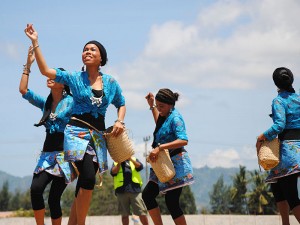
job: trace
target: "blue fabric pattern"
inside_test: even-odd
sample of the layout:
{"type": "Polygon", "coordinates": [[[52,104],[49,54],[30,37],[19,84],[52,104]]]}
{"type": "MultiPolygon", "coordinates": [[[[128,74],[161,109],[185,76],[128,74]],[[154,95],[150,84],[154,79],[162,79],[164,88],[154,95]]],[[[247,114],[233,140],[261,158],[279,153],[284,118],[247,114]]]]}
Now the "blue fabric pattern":
{"type": "MultiPolygon", "coordinates": [[[[192,184],[194,182],[193,171],[191,161],[188,152],[183,152],[178,154],[171,157],[175,170],[176,174],[171,180],[165,183],[161,183],[158,179],[151,167],[150,172],[150,176],[149,180],[150,180],[158,184],[160,192],[164,193],[169,190],[192,184]]],[[[171,142],[177,139],[188,140],[187,134],[186,133],[185,124],[183,119],[179,112],[175,108],[174,107],[172,111],[156,134],[156,142],[162,144],[166,143],[171,142]]]]}
{"type": "MultiPolygon", "coordinates": [[[[125,100],[120,87],[116,80],[111,76],[106,74],[102,74],[103,90],[103,96],[101,102],[95,102],[94,96],[87,72],[75,72],[61,71],[60,69],[56,69],[56,76],[55,81],[69,86],[73,96],[74,101],[73,114],[81,114],[88,113],[96,118],[100,115],[105,116],[108,106],[112,103],[117,109],[125,105],[125,100]]],[[[102,132],[100,133],[90,129],[67,125],[65,132],[64,146],[65,156],[65,160],[72,162],[82,160],[85,153],[89,153],[87,148],[89,143],[92,142],[97,158],[99,166],[99,172],[102,173],[108,169],[107,158],[107,153],[106,142],[102,132]]]]}
{"type": "MultiPolygon", "coordinates": [[[[70,183],[75,177],[75,174],[69,162],[64,161],[64,153],[60,151],[55,151],[55,149],[51,152],[41,152],[37,165],[33,173],[39,173],[45,170],[47,172],[52,174],[56,176],[64,176],[66,183],[70,183]]],[[[72,112],[73,100],[71,96],[65,95],[61,100],[57,106],[55,112],[56,118],[53,120],[47,119],[44,125],[46,129],[51,133],[60,132],[64,132],[65,127],[68,122],[72,112]]],[[[28,90],[26,94],[22,97],[30,102],[33,105],[39,108],[44,112],[45,108],[46,98],[39,95],[30,90],[28,90]]]]}
{"type": "Polygon", "coordinates": [[[74,103],[73,114],[77,114],[90,113],[96,118],[98,117],[98,114],[105,116],[108,107],[111,103],[117,108],[125,105],[125,99],[122,94],[122,90],[117,82],[112,76],[105,74],[102,75],[103,87],[104,95],[102,99],[102,103],[99,107],[97,104],[92,104],[93,102],[90,98],[94,97],[88,76],[87,72],[75,72],[61,71],[60,69],[56,69],[56,77],[55,81],[61,83],[65,84],[69,86],[73,95],[74,103]]]}
{"type": "MultiPolygon", "coordinates": [[[[46,130],[50,130],[50,133],[60,132],[64,132],[65,127],[69,121],[72,111],[73,103],[73,99],[71,96],[67,95],[63,97],[63,98],[59,103],[56,108],[55,113],[57,117],[53,122],[49,119],[46,120],[45,125],[46,130]]],[[[33,105],[39,108],[44,112],[45,108],[46,98],[43,97],[37,94],[30,90],[29,89],[25,95],[23,95],[23,98],[27,100],[33,105]]]]}
{"type": "MultiPolygon", "coordinates": [[[[300,129],[300,96],[297,94],[284,91],[283,92],[279,92],[277,97],[273,99],[272,106],[272,114],[273,124],[268,130],[264,132],[265,137],[269,140],[273,139],[285,129],[300,129]]],[[[268,177],[266,178],[266,182],[275,182],[278,178],[300,172],[300,140],[285,140],[280,142],[280,162],[275,168],[271,169],[268,173],[268,177]]]]}
{"type": "Polygon", "coordinates": [[[82,160],[87,149],[88,144],[92,139],[99,166],[99,172],[101,173],[105,172],[108,168],[107,155],[106,141],[105,141],[103,133],[100,133],[90,129],[78,127],[77,126],[67,125],[64,133],[65,137],[64,142],[65,160],[72,162],[82,160]]]}
{"type": "Polygon", "coordinates": [[[53,152],[41,152],[37,165],[34,171],[37,174],[45,170],[47,172],[57,176],[61,176],[65,177],[65,179],[66,183],[70,183],[76,178],[76,174],[73,170],[72,166],[68,162],[64,161],[64,153],[60,151],[55,151],[53,152]]]}

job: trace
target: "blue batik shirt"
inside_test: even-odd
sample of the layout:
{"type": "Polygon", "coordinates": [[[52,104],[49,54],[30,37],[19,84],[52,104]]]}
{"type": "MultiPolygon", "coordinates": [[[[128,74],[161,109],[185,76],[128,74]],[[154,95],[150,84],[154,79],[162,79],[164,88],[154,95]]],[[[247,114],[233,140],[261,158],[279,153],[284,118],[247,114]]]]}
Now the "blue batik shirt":
{"type": "MultiPolygon", "coordinates": [[[[69,121],[70,117],[72,113],[73,102],[73,98],[69,95],[65,95],[62,99],[58,104],[55,110],[54,115],[55,119],[52,120],[49,118],[46,120],[44,125],[46,128],[50,133],[61,132],[63,133],[66,126],[69,121]]],[[[43,97],[39,95],[28,89],[27,93],[22,96],[23,98],[27,100],[33,105],[39,108],[44,112],[45,108],[46,98],[43,97]]]]}
{"type": "Polygon", "coordinates": [[[172,111],[165,121],[162,126],[157,132],[155,135],[156,144],[155,146],[159,143],[161,144],[171,142],[178,139],[188,141],[188,138],[186,132],[185,124],[183,119],[179,112],[174,108],[173,107],[172,111]]]}
{"type": "Polygon", "coordinates": [[[264,132],[264,136],[269,140],[271,140],[277,137],[277,135],[281,133],[284,129],[300,129],[300,98],[299,94],[289,92],[285,91],[281,91],[283,92],[279,92],[277,97],[273,99],[272,106],[272,113],[273,125],[268,130],[264,132]]]}
{"type": "Polygon", "coordinates": [[[104,95],[102,99],[102,103],[99,105],[94,103],[91,98],[95,96],[92,92],[92,88],[88,76],[87,72],[77,72],[61,71],[60,69],[56,69],[56,76],[55,81],[69,86],[73,95],[74,103],[73,114],[79,114],[89,113],[96,118],[100,115],[105,116],[108,106],[112,103],[117,109],[125,105],[125,99],[123,95],[122,96],[122,91],[117,81],[111,76],[106,74],[102,74],[103,87],[103,91],[104,95]]]}

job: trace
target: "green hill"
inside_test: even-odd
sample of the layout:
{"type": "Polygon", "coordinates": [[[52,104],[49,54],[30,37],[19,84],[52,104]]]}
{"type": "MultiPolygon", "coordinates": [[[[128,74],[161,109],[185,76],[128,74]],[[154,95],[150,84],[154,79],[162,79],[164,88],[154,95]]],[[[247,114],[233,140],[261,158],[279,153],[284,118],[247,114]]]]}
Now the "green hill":
{"type": "MultiPolygon", "coordinates": [[[[213,184],[215,184],[219,177],[223,174],[224,182],[227,185],[232,183],[231,177],[236,174],[240,170],[237,168],[223,168],[219,167],[215,168],[203,167],[201,168],[194,168],[194,173],[195,181],[193,185],[191,185],[191,189],[194,194],[196,201],[197,207],[199,210],[203,207],[209,208],[209,193],[212,189],[213,184]]],[[[18,177],[14,176],[0,170],[0,190],[1,190],[4,182],[8,180],[9,187],[9,191],[13,193],[17,190],[21,192],[27,191],[30,187],[32,176],[18,177]]],[[[143,177],[143,178],[145,182],[145,177],[143,177]]],[[[144,175],[144,173],[141,174],[144,175]]]]}
{"type": "Polygon", "coordinates": [[[231,177],[237,173],[238,173],[239,169],[240,168],[225,168],[217,167],[215,168],[204,167],[200,168],[193,168],[194,172],[195,182],[191,186],[192,191],[196,200],[197,208],[200,209],[203,207],[209,207],[209,193],[212,189],[213,186],[217,181],[221,175],[223,175],[224,183],[224,184],[228,185],[233,183],[232,182],[231,177]]]}
{"type": "Polygon", "coordinates": [[[0,190],[1,190],[4,183],[4,182],[8,181],[9,187],[9,191],[13,193],[17,190],[21,192],[27,191],[30,187],[31,182],[32,180],[32,176],[19,177],[11,175],[5,172],[1,171],[0,172],[0,190]]]}

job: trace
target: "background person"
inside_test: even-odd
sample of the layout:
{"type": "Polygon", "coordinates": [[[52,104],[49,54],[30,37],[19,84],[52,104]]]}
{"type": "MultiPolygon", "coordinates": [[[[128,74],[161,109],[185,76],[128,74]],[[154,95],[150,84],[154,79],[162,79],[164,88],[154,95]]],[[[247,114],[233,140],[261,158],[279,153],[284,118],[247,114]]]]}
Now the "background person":
{"type": "Polygon", "coordinates": [[[278,136],[280,140],[280,161],[278,165],[269,171],[266,180],[267,183],[271,183],[271,187],[276,203],[277,207],[282,219],[282,224],[285,225],[289,224],[289,213],[290,208],[300,224],[300,201],[298,195],[297,183],[300,170],[299,165],[300,167],[300,97],[295,91],[292,85],[294,80],[293,73],[288,68],[280,67],[273,72],[273,80],[278,89],[278,93],[277,97],[273,99],[272,106],[272,113],[273,125],[263,133],[258,136],[256,144],[257,152],[258,153],[262,143],[265,140],[272,140],[278,136]]]}
{"type": "Polygon", "coordinates": [[[30,189],[32,207],[34,211],[35,220],[37,225],[44,225],[45,207],[43,194],[46,187],[52,180],[48,201],[52,223],[54,225],[61,225],[62,213],[60,202],[61,197],[68,183],[70,183],[72,179],[71,167],[69,163],[64,161],[63,145],[64,137],[64,129],[70,118],[73,104],[73,98],[71,97],[69,88],[50,79],[47,80],[47,86],[51,91],[49,95],[46,99],[27,88],[30,74],[30,68],[35,59],[35,57],[31,46],[28,52],[27,62],[23,71],[20,83],[19,90],[25,100],[26,99],[30,103],[43,111],[43,116],[39,123],[34,126],[45,126],[46,130],[46,137],[44,143],[43,149],[39,157],[37,165],[35,169],[30,189]]]}
{"type": "Polygon", "coordinates": [[[75,224],[84,225],[89,208],[96,179],[95,176],[98,170],[101,174],[108,169],[107,160],[107,152],[106,143],[103,132],[105,131],[105,116],[108,106],[112,103],[117,109],[117,118],[113,127],[112,134],[116,136],[120,134],[124,131],[124,120],[126,109],[125,104],[125,100],[120,87],[116,80],[111,76],[100,72],[101,67],[105,65],[107,61],[107,54],[103,45],[96,41],[91,41],[85,44],[82,53],[82,60],[86,71],[72,72],[49,68],[43,56],[38,43],[38,35],[32,24],[28,24],[25,30],[26,35],[31,39],[37,62],[40,70],[42,74],[55,81],[69,86],[73,95],[74,105],[71,119],[64,132],[65,136],[64,147],[66,160],[72,162],[74,166],[79,171],[75,194],[75,199],[72,206],[68,224],[71,225],[75,224]]]}
{"type": "Polygon", "coordinates": [[[154,95],[150,92],[146,97],[146,98],[152,112],[156,127],[154,133],[154,140],[152,146],[153,149],[149,155],[149,159],[154,162],[157,160],[158,155],[160,150],[168,149],[175,169],[176,175],[169,181],[165,183],[160,183],[152,168],[150,171],[150,176],[149,181],[143,191],[142,196],[151,217],[155,225],[162,225],[161,213],[158,205],[155,199],[160,192],[164,193],[166,205],[176,225],[185,225],[186,221],[182,209],[180,208],[179,201],[183,186],[190,185],[194,180],[191,162],[187,152],[184,147],[188,142],[188,138],[186,132],[184,120],[180,114],[175,108],[175,103],[178,99],[179,95],[178,93],[174,93],[169,89],[164,88],[159,90],[155,97],[155,103],[154,100],[154,95]]]}
{"type": "Polygon", "coordinates": [[[121,163],[114,162],[111,169],[111,175],[113,176],[115,193],[117,197],[119,206],[119,210],[121,214],[122,218],[122,225],[129,225],[129,215],[133,214],[139,216],[140,220],[143,225],[148,225],[147,210],[142,198],[141,193],[142,180],[140,172],[143,168],[143,164],[139,160],[132,156],[131,158],[121,163]],[[132,207],[132,213],[130,212],[132,207]]]}

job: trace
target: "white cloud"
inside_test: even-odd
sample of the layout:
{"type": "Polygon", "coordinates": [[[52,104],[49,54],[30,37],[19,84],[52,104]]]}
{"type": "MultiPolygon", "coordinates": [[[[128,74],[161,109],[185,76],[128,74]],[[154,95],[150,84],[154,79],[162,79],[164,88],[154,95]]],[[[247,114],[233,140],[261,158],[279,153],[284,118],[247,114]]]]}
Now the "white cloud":
{"type": "Polygon", "coordinates": [[[22,52],[18,49],[23,49],[23,47],[22,45],[11,42],[7,42],[9,43],[3,43],[0,45],[0,49],[3,55],[5,55],[5,57],[8,57],[15,60],[18,60],[20,57],[19,53],[22,52]]]}
{"type": "Polygon", "coordinates": [[[205,166],[212,167],[210,168],[218,167],[222,167],[226,168],[237,167],[240,165],[246,166],[247,169],[258,169],[256,151],[254,147],[245,146],[240,149],[241,150],[237,150],[234,148],[220,148],[216,149],[209,153],[205,153],[205,158],[201,155],[196,155],[193,153],[191,153],[192,160],[193,166],[197,168],[205,166]]]}
{"type": "Polygon", "coordinates": [[[264,1],[217,1],[209,7],[199,11],[198,19],[190,24],[185,24],[179,21],[169,21],[162,24],[154,24],[149,34],[149,40],[143,51],[136,60],[130,63],[126,62],[124,78],[122,83],[125,88],[137,91],[154,88],[161,84],[167,83],[169,86],[194,89],[205,88],[217,89],[221,88],[238,89],[253,89],[261,87],[265,78],[270,82],[270,75],[277,66],[285,65],[295,71],[299,71],[298,62],[300,48],[298,43],[300,42],[298,13],[300,9],[299,1],[276,1],[266,0],[264,1]]]}
{"type": "Polygon", "coordinates": [[[238,165],[239,160],[240,162],[240,157],[237,151],[233,149],[224,150],[222,149],[217,149],[215,150],[207,156],[206,160],[209,167],[224,167],[226,168],[233,167],[233,165],[238,165]]]}

